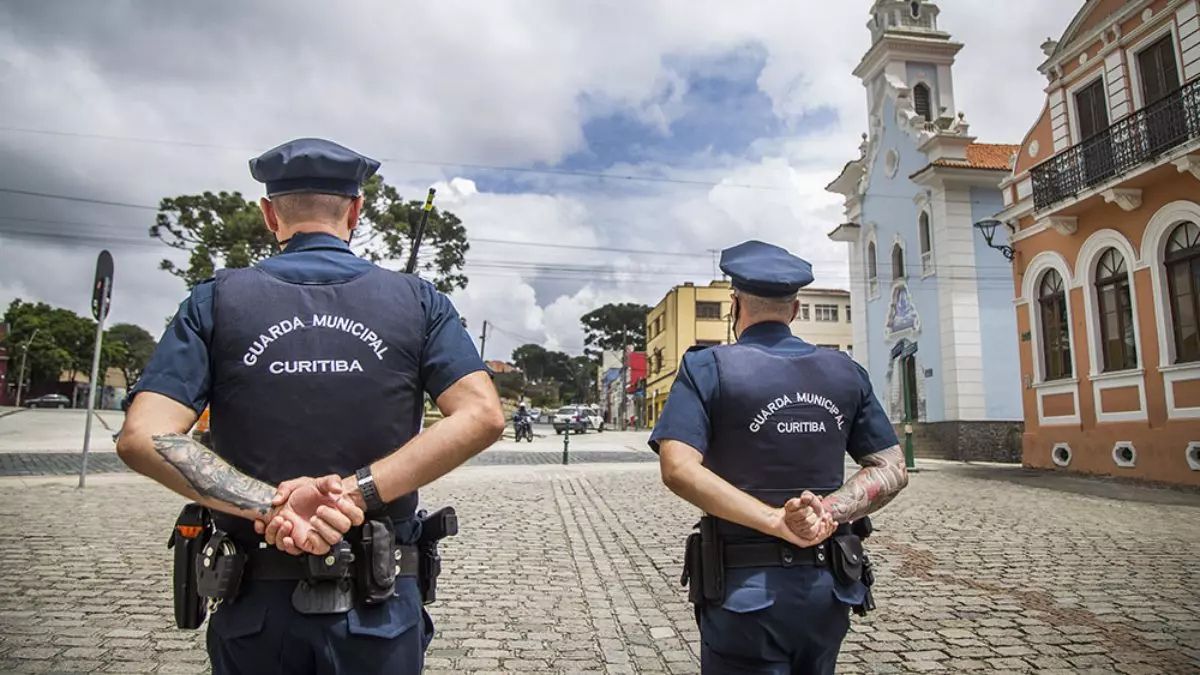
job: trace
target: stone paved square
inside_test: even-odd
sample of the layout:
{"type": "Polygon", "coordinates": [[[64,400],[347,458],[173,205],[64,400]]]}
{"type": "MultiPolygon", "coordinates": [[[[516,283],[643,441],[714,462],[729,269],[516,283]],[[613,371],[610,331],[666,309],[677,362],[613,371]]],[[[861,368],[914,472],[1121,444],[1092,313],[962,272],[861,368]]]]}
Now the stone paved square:
{"type": "MultiPolygon", "coordinates": [[[[1165,673],[1200,672],[1200,599],[1194,568],[1200,549],[1200,500],[1192,493],[1094,483],[1085,479],[1049,481],[1018,468],[929,463],[894,504],[878,516],[871,548],[879,564],[876,613],[855,623],[842,652],[839,672],[1086,672],[1165,673]],[[1120,499],[1085,494],[1100,489],[1120,499]]],[[[541,672],[698,673],[698,634],[679,579],[682,540],[698,515],[661,486],[653,462],[474,466],[459,470],[422,493],[426,505],[455,504],[463,532],[443,546],[447,569],[439,589],[441,601],[431,608],[438,630],[427,659],[427,673],[541,672]]],[[[0,520],[0,672],[204,672],[203,632],[175,630],[171,615],[167,534],[181,500],[143,478],[122,474],[92,477],[82,493],[66,478],[3,478],[0,520]]]]}

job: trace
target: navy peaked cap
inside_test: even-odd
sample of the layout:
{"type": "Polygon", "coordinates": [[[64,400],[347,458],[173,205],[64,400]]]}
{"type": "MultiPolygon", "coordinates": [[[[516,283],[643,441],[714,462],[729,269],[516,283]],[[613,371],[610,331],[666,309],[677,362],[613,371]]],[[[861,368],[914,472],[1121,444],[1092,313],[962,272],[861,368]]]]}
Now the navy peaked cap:
{"type": "Polygon", "coordinates": [[[735,289],[761,297],[785,297],[812,283],[814,279],[811,264],[780,247],[758,241],[752,240],[722,251],[720,269],[729,276],[735,289]]]}
{"type": "Polygon", "coordinates": [[[354,197],[360,193],[362,184],[378,170],[380,162],[328,140],[312,138],[303,138],[290,141],[269,150],[249,162],[250,172],[254,179],[265,184],[268,196],[303,192],[333,194],[354,197]]]}

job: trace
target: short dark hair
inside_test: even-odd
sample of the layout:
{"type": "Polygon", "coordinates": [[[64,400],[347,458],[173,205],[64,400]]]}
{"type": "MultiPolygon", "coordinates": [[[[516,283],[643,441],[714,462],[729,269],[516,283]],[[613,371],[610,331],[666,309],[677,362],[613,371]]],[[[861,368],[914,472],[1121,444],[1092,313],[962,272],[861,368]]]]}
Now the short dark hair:
{"type": "Polygon", "coordinates": [[[310,221],[339,221],[345,217],[353,201],[351,197],[331,194],[302,192],[278,195],[270,199],[280,220],[286,223],[292,223],[310,221]]]}

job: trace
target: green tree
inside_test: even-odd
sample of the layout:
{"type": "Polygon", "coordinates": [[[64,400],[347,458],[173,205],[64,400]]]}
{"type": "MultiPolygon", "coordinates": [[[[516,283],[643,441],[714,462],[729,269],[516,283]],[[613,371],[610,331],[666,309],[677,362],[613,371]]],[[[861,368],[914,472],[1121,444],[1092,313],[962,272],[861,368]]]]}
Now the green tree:
{"type": "Polygon", "coordinates": [[[623,350],[626,345],[632,345],[635,351],[645,350],[645,319],[651,308],[645,305],[633,303],[620,303],[618,304],[607,304],[585,315],[581,319],[585,332],[585,354],[597,359],[603,350],[623,350]]]}
{"type": "Polygon", "coordinates": [[[277,251],[276,239],[264,225],[260,211],[256,204],[245,199],[240,192],[222,192],[215,194],[211,192],[162,199],[155,224],[149,229],[150,236],[158,239],[170,247],[189,252],[187,267],[179,267],[169,260],[162,260],[159,267],[183,279],[189,289],[213,275],[218,266],[233,268],[247,267],[277,251]]]}
{"type": "Polygon", "coordinates": [[[127,385],[131,386],[139,379],[155,348],[156,342],[153,336],[147,331],[139,326],[127,323],[114,325],[106,332],[105,345],[112,345],[111,365],[121,370],[125,377],[127,385]]]}
{"type": "MultiPolygon", "coordinates": [[[[178,266],[166,259],[159,267],[183,279],[189,288],[210,277],[218,267],[234,268],[247,267],[275,253],[278,249],[275,238],[265,227],[257,204],[246,200],[240,192],[205,193],[162,199],[159,212],[148,234],[169,246],[190,254],[186,266],[178,266]]],[[[397,190],[377,175],[364,184],[364,205],[353,240],[356,252],[373,261],[394,260],[404,264],[412,247],[412,238],[420,218],[423,201],[403,200],[397,190]]],[[[460,219],[452,213],[435,207],[430,214],[418,258],[418,270],[441,291],[446,292],[466,286],[467,278],[461,273],[467,250],[466,231],[460,219]]]]}
{"type": "MultiPolygon", "coordinates": [[[[365,226],[364,231],[357,234],[365,256],[377,262],[388,259],[406,262],[411,252],[415,233],[422,215],[423,201],[404,200],[395,188],[385,183],[380,175],[375,175],[363,187],[364,202],[360,227],[365,226]]],[[[440,290],[447,293],[466,286],[467,278],[461,272],[469,246],[462,221],[452,213],[435,207],[430,212],[418,257],[418,270],[440,290]]]]}
{"type": "MultiPolygon", "coordinates": [[[[45,303],[28,303],[16,298],[4,313],[4,322],[10,326],[4,345],[14,357],[18,370],[21,356],[27,344],[29,349],[26,364],[26,380],[33,384],[47,384],[57,382],[64,371],[72,380],[80,373],[89,374],[94,351],[96,323],[67,309],[53,307],[45,303]]],[[[110,361],[119,356],[121,347],[106,345],[101,350],[101,380],[110,361]]]]}
{"type": "Polygon", "coordinates": [[[537,344],[527,344],[519,347],[514,350],[511,357],[514,364],[521,369],[530,383],[541,383],[545,381],[550,364],[549,351],[537,344]]]}

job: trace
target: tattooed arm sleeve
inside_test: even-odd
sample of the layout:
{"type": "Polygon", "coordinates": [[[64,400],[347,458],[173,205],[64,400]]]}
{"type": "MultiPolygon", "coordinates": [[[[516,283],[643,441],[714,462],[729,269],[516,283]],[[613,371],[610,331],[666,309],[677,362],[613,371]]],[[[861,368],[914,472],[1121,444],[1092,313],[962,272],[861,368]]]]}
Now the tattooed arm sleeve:
{"type": "Polygon", "coordinates": [[[166,434],[152,436],[155,451],[181,474],[198,495],[229,505],[238,510],[264,516],[268,513],[275,490],[269,485],[240,473],[209,449],[183,434],[166,434]]]}
{"type": "Polygon", "coordinates": [[[867,455],[860,460],[861,469],[848,480],[844,486],[823,500],[837,522],[850,522],[876,511],[890,502],[909,482],[902,449],[897,445],[882,451],[867,455]]]}
{"type": "Polygon", "coordinates": [[[239,472],[206,447],[192,440],[187,434],[197,416],[193,409],[168,397],[152,391],[144,391],[137,394],[126,416],[117,445],[118,456],[131,468],[189,499],[223,512],[249,519],[261,518],[269,510],[274,488],[239,472]]]}

